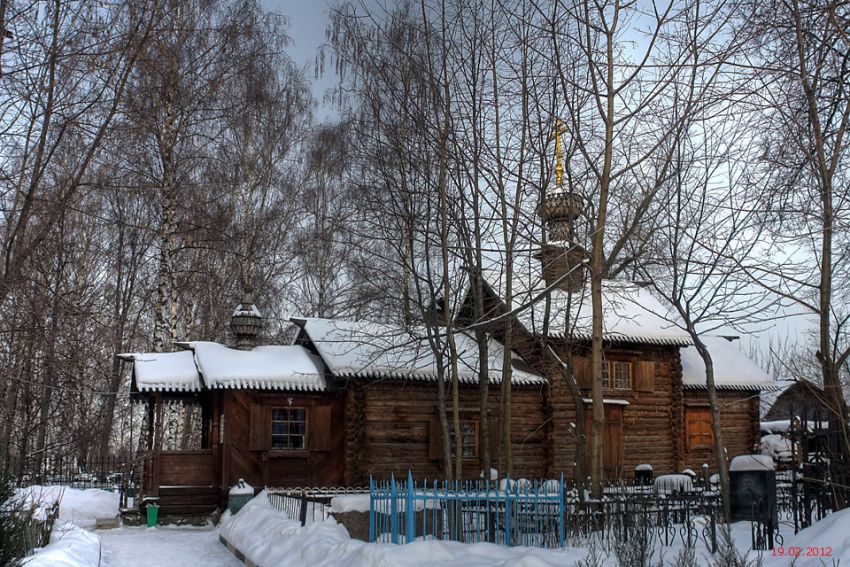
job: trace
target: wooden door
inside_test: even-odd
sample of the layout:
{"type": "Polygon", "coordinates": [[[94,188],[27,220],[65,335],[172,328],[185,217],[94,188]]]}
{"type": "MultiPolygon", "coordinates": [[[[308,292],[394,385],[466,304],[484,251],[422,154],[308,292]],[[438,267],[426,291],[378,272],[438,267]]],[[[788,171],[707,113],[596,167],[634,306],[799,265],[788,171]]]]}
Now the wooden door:
{"type": "Polygon", "coordinates": [[[604,407],[606,420],[603,433],[603,469],[606,478],[618,479],[622,477],[623,467],[623,406],[617,405],[608,405],[604,407]]]}
{"type": "MultiPolygon", "coordinates": [[[[623,469],[623,406],[610,404],[604,405],[605,413],[605,422],[603,430],[603,473],[605,478],[612,479],[618,479],[622,477],[623,469]]],[[[592,409],[589,403],[585,413],[585,430],[589,441],[592,424],[592,409]]],[[[588,474],[590,471],[590,447],[589,442],[586,449],[587,467],[588,474]]]]}

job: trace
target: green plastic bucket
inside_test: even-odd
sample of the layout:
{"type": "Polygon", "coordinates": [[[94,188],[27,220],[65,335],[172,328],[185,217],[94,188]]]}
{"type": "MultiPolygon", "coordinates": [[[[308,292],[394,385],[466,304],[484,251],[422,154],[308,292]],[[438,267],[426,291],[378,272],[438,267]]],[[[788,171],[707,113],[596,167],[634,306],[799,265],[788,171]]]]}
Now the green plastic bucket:
{"type": "Polygon", "coordinates": [[[146,506],[147,520],[147,527],[152,527],[156,525],[158,517],[159,505],[157,504],[149,504],[146,506]]]}

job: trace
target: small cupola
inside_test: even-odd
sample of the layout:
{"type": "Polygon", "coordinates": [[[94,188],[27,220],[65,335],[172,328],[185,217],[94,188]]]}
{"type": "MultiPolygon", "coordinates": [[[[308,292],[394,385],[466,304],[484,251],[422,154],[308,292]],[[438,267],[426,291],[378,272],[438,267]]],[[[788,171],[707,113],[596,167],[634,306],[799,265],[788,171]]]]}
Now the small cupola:
{"type": "Polygon", "coordinates": [[[584,200],[582,196],[565,188],[563,183],[564,165],[561,137],[566,131],[566,125],[558,119],[553,134],[555,142],[555,187],[545,191],[538,208],[538,212],[547,230],[548,240],[535,256],[542,264],[544,280],[547,286],[559,281],[558,287],[564,291],[575,292],[580,291],[585,279],[585,270],[582,264],[586,256],[586,252],[578,242],[575,233],[575,221],[584,211],[584,200]]]}
{"type": "Polygon", "coordinates": [[[263,321],[261,313],[254,303],[252,295],[252,289],[247,285],[243,291],[243,297],[241,302],[234,311],[231,318],[230,327],[232,333],[236,348],[242,350],[252,350],[258,343],[258,338],[263,326],[263,321]]]}

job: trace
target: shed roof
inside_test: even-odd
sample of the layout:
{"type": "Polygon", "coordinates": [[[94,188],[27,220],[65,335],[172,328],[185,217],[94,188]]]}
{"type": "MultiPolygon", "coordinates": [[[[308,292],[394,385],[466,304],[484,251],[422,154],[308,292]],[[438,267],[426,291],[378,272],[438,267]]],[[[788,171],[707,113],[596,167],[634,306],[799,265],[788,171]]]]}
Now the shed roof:
{"type": "MultiPolygon", "coordinates": [[[[714,368],[714,378],[716,386],[723,389],[752,390],[774,389],[775,381],[732,343],[724,337],[706,336],[701,339],[707,347],[711,356],[714,368]]],[[[691,346],[681,350],[682,377],[683,387],[690,389],[700,389],[706,387],[706,373],[704,363],[695,347],[691,346]]]]}
{"type": "Polygon", "coordinates": [[[134,375],[137,389],[141,392],[164,391],[199,391],[204,387],[212,389],[225,389],[242,388],[299,391],[322,391],[326,389],[323,362],[303,347],[294,345],[259,346],[250,351],[237,350],[214,342],[197,341],[182,344],[190,350],[170,353],[132,353],[121,356],[134,361],[134,375]]]}
{"type": "MultiPolygon", "coordinates": [[[[360,322],[312,318],[294,319],[302,328],[334,376],[411,379],[432,381],[437,379],[438,373],[437,361],[425,328],[407,329],[397,326],[371,322],[360,322]]],[[[465,333],[456,333],[455,338],[458,354],[459,379],[463,383],[478,383],[478,347],[475,338],[465,333]]],[[[491,338],[488,342],[488,365],[490,380],[494,383],[501,383],[504,349],[502,344],[491,338]]],[[[516,384],[536,384],[546,382],[543,377],[513,366],[512,382],[516,384]]],[[[512,357],[519,365],[521,360],[514,352],[512,357]]]]}
{"type": "Polygon", "coordinates": [[[184,351],[182,352],[152,353],[131,353],[121,356],[134,362],[134,375],[137,389],[142,392],[156,391],[192,392],[201,390],[201,380],[191,352],[184,351]]]}

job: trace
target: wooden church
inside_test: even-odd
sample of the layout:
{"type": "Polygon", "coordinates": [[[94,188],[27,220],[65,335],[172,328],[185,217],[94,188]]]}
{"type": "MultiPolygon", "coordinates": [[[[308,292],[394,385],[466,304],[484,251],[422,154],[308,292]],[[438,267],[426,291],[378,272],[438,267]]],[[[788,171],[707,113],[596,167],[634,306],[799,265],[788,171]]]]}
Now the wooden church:
{"type": "MultiPolygon", "coordinates": [[[[147,452],[140,496],[159,499],[163,513],[207,513],[223,504],[228,489],[241,477],[256,487],[327,486],[363,486],[371,475],[380,478],[406,475],[409,468],[416,478],[440,478],[443,470],[437,411],[437,379],[443,375],[424,329],[408,329],[370,322],[304,318],[291,319],[299,331],[290,345],[257,345],[262,315],[247,292],[231,321],[234,347],[202,341],[183,343],[184,351],[169,353],[134,353],[121,356],[133,363],[131,397],[147,404],[147,452]],[[164,450],[163,405],[174,400],[201,406],[201,447],[191,451],[164,450]]],[[[501,298],[507,283],[499,271],[486,275],[489,315],[513,316],[511,445],[514,457],[513,477],[551,478],[576,476],[577,423],[590,403],[590,304],[582,266],[584,253],[575,241],[573,223],[581,211],[581,200],[559,186],[545,195],[540,208],[550,239],[534,258],[519,259],[512,284],[514,305],[530,304],[529,308],[507,315],[501,298]],[[569,361],[570,380],[565,380],[562,366],[551,361],[569,361]],[[548,302],[532,301],[543,294],[548,302]]],[[[658,474],[715,464],[704,368],[687,334],[669,322],[666,307],[642,287],[628,282],[606,281],[603,288],[604,365],[602,369],[605,419],[603,445],[604,470],[609,478],[629,477],[638,464],[650,464],[658,474]]],[[[759,438],[759,391],[772,387],[772,381],[725,338],[712,337],[707,341],[715,362],[724,436],[729,457],[750,452],[759,438]]],[[[479,415],[478,346],[472,334],[456,333],[462,430],[454,435],[462,445],[465,476],[478,477],[480,448],[486,443],[495,451],[497,437],[482,438],[479,415]]],[[[491,416],[498,415],[505,338],[496,327],[488,335],[491,416]]],[[[493,434],[500,429],[494,419],[487,428],[493,434]]]]}

